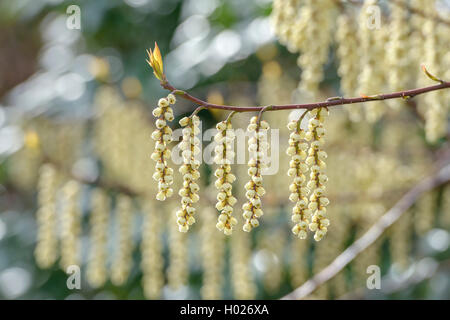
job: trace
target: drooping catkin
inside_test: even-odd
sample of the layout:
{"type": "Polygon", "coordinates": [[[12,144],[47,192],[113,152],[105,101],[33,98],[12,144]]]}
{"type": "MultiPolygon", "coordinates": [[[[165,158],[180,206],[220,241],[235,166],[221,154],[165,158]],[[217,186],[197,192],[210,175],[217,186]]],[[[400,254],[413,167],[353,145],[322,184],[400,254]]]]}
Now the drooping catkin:
{"type": "MultiPolygon", "coordinates": [[[[391,14],[390,31],[390,38],[387,44],[387,54],[389,69],[387,76],[389,85],[392,91],[394,92],[403,90],[409,87],[411,76],[410,71],[413,66],[409,53],[412,48],[410,48],[410,41],[409,37],[411,32],[408,21],[409,17],[409,14],[407,9],[397,4],[391,3],[390,6],[391,14]]],[[[405,105],[403,100],[393,99],[395,100],[390,101],[390,105],[395,108],[399,108],[405,105]]]]}
{"type": "Polygon", "coordinates": [[[216,207],[220,212],[216,226],[220,230],[224,232],[224,234],[229,235],[232,233],[233,227],[237,224],[237,220],[232,215],[234,206],[238,200],[232,195],[232,184],[236,179],[235,175],[231,173],[231,165],[235,154],[232,149],[235,136],[231,123],[223,121],[216,125],[218,132],[213,139],[219,144],[215,148],[215,153],[214,162],[219,165],[215,172],[216,179],[215,186],[218,190],[216,207]]]}
{"type": "Polygon", "coordinates": [[[222,299],[222,288],[224,276],[223,277],[224,267],[224,251],[225,239],[223,234],[217,235],[214,229],[214,226],[216,222],[214,211],[207,206],[201,213],[203,219],[200,232],[201,234],[201,250],[203,269],[203,273],[201,293],[203,299],[222,299]]]}
{"type": "Polygon", "coordinates": [[[427,232],[433,227],[435,220],[436,197],[434,192],[429,192],[421,196],[417,203],[415,207],[414,222],[414,227],[416,232],[419,236],[423,236],[427,232]]]}
{"type": "Polygon", "coordinates": [[[186,285],[188,281],[189,272],[188,257],[188,234],[186,233],[179,232],[178,227],[175,223],[177,219],[176,215],[172,214],[172,209],[170,210],[171,216],[171,223],[169,223],[169,264],[167,270],[167,276],[168,284],[171,289],[176,290],[186,285]]]}
{"type": "Polygon", "coordinates": [[[306,161],[306,164],[310,166],[310,179],[307,185],[308,188],[312,193],[309,200],[308,208],[314,212],[309,227],[311,231],[315,232],[314,239],[319,242],[324,236],[330,223],[326,213],[326,207],[329,203],[329,199],[324,196],[325,190],[325,183],[327,182],[328,178],[325,172],[326,167],[325,160],[327,158],[327,154],[323,149],[325,130],[322,126],[326,116],[328,116],[328,109],[320,108],[310,111],[312,117],[309,121],[308,132],[306,135],[306,139],[311,142],[306,161]]]}
{"type": "Polygon", "coordinates": [[[52,165],[46,164],[39,169],[38,192],[38,211],[36,212],[37,228],[37,245],[35,251],[35,256],[37,264],[42,268],[47,268],[54,264],[57,258],[58,253],[57,249],[58,243],[57,229],[56,206],[55,196],[56,192],[57,173],[55,169],[52,165]]]}
{"type": "Polygon", "coordinates": [[[303,284],[308,278],[308,253],[309,241],[298,241],[297,239],[293,239],[290,246],[290,252],[292,252],[289,268],[290,270],[290,279],[292,287],[297,287],[303,284]]]}
{"type": "Polygon", "coordinates": [[[142,279],[142,283],[144,294],[147,299],[158,299],[161,297],[161,293],[164,283],[164,264],[162,243],[163,223],[163,211],[156,209],[151,199],[146,198],[142,202],[143,218],[141,252],[142,256],[141,267],[143,275],[142,279]]]}
{"type": "Polygon", "coordinates": [[[449,185],[443,190],[441,209],[440,222],[444,228],[450,229],[450,185],[449,185]]]}
{"type": "Polygon", "coordinates": [[[301,120],[288,122],[288,128],[291,132],[289,140],[289,146],[286,152],[288,155],[292,157],[289,165],[288,176],[293,178],[293,180],[289,187],[290,195],[289,200],[295,204],[292,211],[291,221],[295,224],[291,231],[301,239],[306,239],[308,227],[312,213],[308,206],[308,197],[310,191],[306,186],[306,177],[304,175],[309,169],[304,161],[306,158],[306,151],[308,148],[308,143],[305,142],[305,132],[300,126],[301,120]]]}
{"type": "Polygon", "coordinates": [[[324,76],[323,67],[327,60],[331,38],[331,32],[334,10],[336,6],[335,1],[329,0],[306,0],[302,8],[301,18],[308,22],[304,28],[304,38],[300,56],[297,62],[302,71],[301,80],[299,86],[300,91],[302,95],[307,95],[313,99],[317,99],[319,89],[319,85],[324,76]]]}
{"type": "Polygon", "coordinates": [[[248,148],[250,156],[248,163],[249,168],[248,173],[251,179],[247,182],[245,186],[247,202],[242,207],[244,211],[243,216],[245,220],[243,228],[244,231],[249,232],[260,224],[258,220],[263,214],[261,207],[261,197],[265,194],[265,190],[262,185],[262,170],[267,167],[267,157],[266,152],[268,148],[267,136],[267,132],[269,128],[269,124],[265,120],[259,121],[257,116],[251,118],[247,131],[254,134],[249,140],[249,146],[248,148]]]}
{"type": "Polygon", "coordinates": [[[81,215],[81,211],[78,203],[80,190],[80,184],[76,181],[70,180],[63,185],[61,192],[61,221],[60,219],[61,227],[61,256],[60,263],[63,270],[72,265],[80,265],[80,238],[81,227],[80,223],[81,215]]]}
{"type": "Polygon", "coordinates": [[[121,194],[117,197],[116,208],[116,214],[118,225],[118,241],[111,269],[111,282],[117,286],[125,284],[129,276],[132,266],[133,261],[132,257],[133,245],[133,205],[132,200],[128,195],[121,194]]]}
{"type": "Polygon", "coordinates": [[[87,281],[92,287],[97,288],[104,284],[107,278],[107,253],[108,227],[110,208],[108,195],[102,190],[97,188],[92,193],[91,204],[90,227],[90,242],[91,242],[89,255],[89,259],[87,267],[87,281]]]}
{"type": "MultiPolygon", "coordinates": [[[[341,79],[340,82],[341,92],[347,97],[357,95],[358,83],[358,78],[360,70],[359,64],[354,62],[359,60],[358,48],[359,46],[357,35],[357,28],[353,16],[348,13],[341,13],[337,21],[336,39],[337,45],[337,54],[339,61],[338,73],[341,79]]],[[[362,109],[360,105],[347,105],[345,107],[348,112],[350,120],[355,121],[360,121],[362,117],[362,109]]]]}
{"type": "MultiPolygon", "coordinates": [[[[426,139],[431,142],[435,142],[440,138],[445,136],[447,132],[448,101],[445,91],[434,91],[424,96],[424,100],[426,107],[425,116],[426,120],[425,127],[426,139]]],[[[445,68],[442,64],[444,55],[448,52],[448,44],[443,45],[440,35],[440,28],[443,28],[433,19],[428,19],[424,22],[423,31],[425,39],[424,42],[424,46],[425,66],[434,74],[440,74],[444,73],[441,70],[445,68]]],[[[428,2],[425,8],[425,12],[431,16],[435,14],[436,2],[437,1],[433,0],[428,2]]]]}
{"type": "Polygon", "coordinates": [[[233,297],[240,300],[255,299],[256,288],[251,270],[250,260],[251,256],[251,242],[250,235],[240,230],[236,230],[235,234],[231,238],[231,248],[230,252],[231,268],[231,274],[233,293],[233,297]]]}
{"type": "Polygon", "coordinates": [[[183,175],[183,187],[180,189],[179,194],[181,198],[181,209],[177,211],[177,222],[180,232],[187,232],[189,228],[195,221],[194,214],[197,210],[192,205],[200,200],[198,193],[200,189],[199,185],[195,181],[199,179],[200,175],[198,170],[200,166],[200,161],[196,158],[200,153],[200,141],[197,136],[200,132],[200,120],[198,116],[194,115],[191,117],[185,117],[179,122],[183,128],[183,138],[179,148],[182,150],[183,164],[178,171],[183,175]]]}
{"type": "MultiPolygon", "coordinates": [[[[358,36],[361,54],[359,82],[358,91],[359,94],[370,95],[382,93],[384,80],[384,69],[382,65],[379,61],[383,59],[384,49],[385,31],[381,23],[377,25],[376,15],[372,9],[375,8],[381,9],[377,6],[377,0],[366,0],[360,11],[358,36]]],[[[366,118],[369,122],[376,122],[385,112],[385,104],[380,101],[373,101],[365,106],[366,118]]]]}
{"type": "Polygon", "coordinates": [[[407,269],[408,265],[411,248],[413,227],[412,222],[412,213],[410,209],[401,216],[392,226],[390,232],[390,240],[389,244],[390,246],[391,260],[403,269],[407,269]]]}
{"type": "Polygon", "coordinates": [[[152,139],[156,141],[155,146],[155,150],[150,157],[157,163],[155,167],[156,171],[152,177],[158,182],[158,189],[159,191],[156,196],[156,199],[162,201],[173,195],[173,190],[170,186],[173,182],[173,169],[168,166],[168,161],[171,156],[171,152],[167,145],[172,141],[172,129],[167,125],[167,121],[172,121],[174,118],[173,111],[170,105],[176,102],[175,96],[173,94],[169,94],[166,98],[161,98],[158,103],[158,107],[153,110],[153,115],[158,118],[156,121],[156,129],[152,134],[152,139]]]}
{"type": "Polygon", "coordinates": [[[278,37],[281,44],[286,45],[291,52],[297,52],[302,44],[303,34],[302,30],[306,26],[306,22],[302,19],[297,18],[300,10],[301,0],[274,0],[271,15],[272,22],[274,26],[275,32],[278,37]]]}

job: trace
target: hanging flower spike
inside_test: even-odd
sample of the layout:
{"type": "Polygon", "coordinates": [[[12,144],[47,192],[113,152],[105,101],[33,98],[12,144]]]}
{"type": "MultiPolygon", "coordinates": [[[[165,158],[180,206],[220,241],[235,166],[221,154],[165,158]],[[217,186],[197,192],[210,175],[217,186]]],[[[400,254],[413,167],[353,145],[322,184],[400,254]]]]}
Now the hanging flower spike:
{"type": "Polygon", "coordinates": [[[314,239],[319,242],[324,236],[330,223],[326,216],[326,207],[329,203],[329,199],[324,196],[325,188],[325,183],[327,182],[328,178],[325,173],[326,165],[324,161],[327,157],[327,153],[321,149],[324,143],[325,130],[323,127],[324,118],[329,114],[326,109],[321,108],[310,111],[312,117],[309,121],[309,130],[304,138],[311,142],[306,161],[306,164],[310,166],[310,179],[306,187],[312,191],[308,208],[314,212],[311,223],[309,225],[310,230],[315,232],[314,239]]]}
{"type": "Polygon", "coordinates": [[[182,208],[177,211],[177,224],[178,222],[180,232],[188,232],[189,226],[196,222],[193,216],[196,210],[192,205],[200,200],[198,194],[199,186],[195,181],[201,176],[198,170],[201,162],[194,157],[200,153],[200,141],[198,137],[196,137],[200,132],[199,126],[200,124],[200,120],[198,116],[195,115],[191,117],[184,117],[179,122],[183,128],[183,138],[180,144],[184,164],[180,167],[179,171],[183,176],[183,186],[179,192],[181,199],[182,208]]]}
{"type": "Polygon", "coordinates": [[[309,169],[304,161],[306,157],[306,151],[308,148],[308,144],[300,141],[305,140],[305,134],[304,130],[300,128],[301,119],[297,121],[291,121],[287,127],[291,132],[289,140],[289,146],[286,152],[291,158],[290,165],[287,175],[294,178],[292,183],[289,187],[290,195],[288,199],[296,205],[293,207],[291,220],[296,224],[292,229],[292,232],[301,239],[306,239],[307,235],[307,229],[310,222],[311,215],[311,211],[308,207],[308,199],[307,197],[310,191],[306,186],[306,177],[304,175],[309,169]]]}
{"type": "Polygon", "coordinates": [[[245,185],[247,202],[243,206],[244,211],[243,216],[246,221],[243,227],[243,231],[250,232],[255,227],[259,226],[258,218],[260,218],[263,214],[261,207],[261,197],[265,194],[265,190],[262,186],[263,179],[261,173],[262,169],[266,167],[266,164],[263,158],[264,156],[264,151],[268,149],[268,144],[265,138],[267,134],[267,130],[269,129],[269,124],[265,121],[260,121],[258,124],[258,119],[256,116],[251,118],[250,123],[247,129],[250,132],[254,132],[254,136],[249,139],[249,146],[248,148],[250,155],[248,174],[252,179],[245,185]]]}
{"type": "Polygon", "coordinates": [[[237,179],[231,172],[231,164],[235,154],[232,150],[232,144],[235,138],[231,123],[227,123],[225,120],[216,125],[218,132],[213,139],[219,144],[215,148],[215,153],[214,162],[219,165],[220,165],[215,172],[216,179],[215,186],[219,192],[217,196],[217,202],[216,207],[221,213],[218,218],[218,221],[216,227],[227,235],[231,235],[232,233],[233,226],[237,224],[237,219],[232,216],[233,210],[233,205],[236,204],[237,200],[232,194],[232,183],[237,179]]]}
{"type": "Polygon", "coordinates": [[[150,157],[157,163],[155,167],[156,171],[152,177],[158,182],[158,192],[156,196],[157,200],[163,201],[167,198],[173,196],[173,189],[169,187],[173,182],[173,169],[168,166],[168,161],[171,156],[171,151],[168,147],[168,145],[172,140],[172,129],[167,125],[167,121],[172,121],[174,118],[173,111],[170,105],[175,104],[176,100],[175,96],[173,94],[169,94],[166,98],[161,98],[158,103],[158,107],[153,110],[153,115],[158,118],[156,121],[156,129],[152,134],[152,139],[156,141],[155,150],[150,157]]]}

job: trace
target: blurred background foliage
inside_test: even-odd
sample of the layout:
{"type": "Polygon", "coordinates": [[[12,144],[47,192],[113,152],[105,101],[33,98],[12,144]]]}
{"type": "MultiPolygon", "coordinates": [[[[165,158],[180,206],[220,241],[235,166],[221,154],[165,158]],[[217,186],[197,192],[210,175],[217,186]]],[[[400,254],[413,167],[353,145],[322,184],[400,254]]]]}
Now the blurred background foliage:
{"type": "MultiPolygon", "coordinates": [[[[280,298],[325,266],[360,235],[411,186],[433,170],[432,164],[448,141],[443,139],[438,146],[427,143],[419,120],[410,112],[390,114],[374,124],[350,122],[343,110],[332,110],[327,129],[330,133],[328,145],[332,229],[321,243],[297,240],[291,235],[289,219],[290,208],[286,205],[287,183],[284,177],[288,160],[283,154],[287,144],[286,124],[290,112],[267,115],[272,127],[280,129],[280,174],[267,179],[266,213],[259,228],[249,236],[237,230],[227,241],[215,228],[215,214],[205,208],[213,204],[205,202],[196,227],[187,236],[174,234],[171,207],[178,202],[177,196],[169,203],[153,204],[160,227],[151,229],[162,240],[148,240],[158,247],[151,258],[162,265],[155,267],[156,294],[145,294],[140,263],[142,259],[140,250],[142,215],[135,215],[133,266],[126,284],[116,285],[109,281],[99,288],[91,287],[82,276],[82,290],[69,290],[66,286],[67,275],[56,265],[48,269],[39,269],[33,256],[36,244],[37,176],[42,163],[51,163],[61,174],[81,181],[82,271],[88,259],[89,238],[90,194],[100,181],[112,199],[128,191],[153,192],[150,132],[153,126],[150,111],[164,93],[145,61],[145,50],[157,42],[163,54],[166,75],[173,85],[212,102],[240,105],[290,103],[300,77],[295,56],[278,43],[270,24],[271,0],[100,0],[96,1],[18,0],[0,2],[0,298],[7,299],[142,299],[146,297],[176,298],[280,298]],[[81,7],[81,31],[66,28],[66,8],[73,3],[81,7]]],[[[338,276],[315,292],[310,298],[450,299],[449,267],[449,231],[450,191],[443,187],[423,197],[378,243],[367,250],[338,276]],[[369,264],[381,265],[384,290],[365,290],[366,269],[369,264]]],[[[338,62],[332,49],[322,85],[324,97],[339,94],[338,62]]],[[[204,128],[211,127],[226,115],[219,112],[201,111],[204,128]]],[[[175,123],[194,107],[180,100],[175,109],[175,123]]],[[[205,190],[215,192],[208,186],[212,168],[204,166],[201,179],[205,190]]],[[[238,182],[234,189],[240,191],[247,178],[244,166],[237,169],[238,182]]],[[[235,127],[245,128],[246,116],[236,119],[235,127]]],[[[117,235],[114,228],[107,233],[115,242],[117,235]]]]}

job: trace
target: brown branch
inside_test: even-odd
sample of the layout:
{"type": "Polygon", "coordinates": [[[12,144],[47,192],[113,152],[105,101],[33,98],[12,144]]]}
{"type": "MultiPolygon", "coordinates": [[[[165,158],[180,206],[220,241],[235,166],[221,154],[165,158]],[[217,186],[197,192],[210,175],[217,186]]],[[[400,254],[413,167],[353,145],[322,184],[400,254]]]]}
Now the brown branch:
{"type": "Polygon", "coordinates": [[[184,91],[176,89],[165,79],[161,82],[161,86],[166,89],[183,98],[207,109],[214,109],[241,112],[259,112],[266,108],[266,111],[274,111],[299,109],[312,110],[316,108],[338,106],[375,101],[395,99],[399,98],[408,99],[433,91],[450,88],[450,82],[443,81],[439,84],[431,86],[409,90],[402,91],[386,94],[381,94],[370,96],[364,96],[352,98],[345,98],[329,100],[317,103],[301,104],[276,105],[264,106],[240,107],[236,106],[212,104],[195,97],[184,91]]]}
{"type": "Polygon", "coordinates": [[[281,299],[300,299],[304,298],[313,292],[321,285],[331,279],[336,275],[347,265],[356,258],[356,256],[362,252],[375,242],[383,233],[387,229],[405,213],[418,199],[421,195],[437,187],[450,181],[450,164],[448,164],[435,174],[423,180],[408,192],[388,211],[360,238],[339,255],[333,262],[301,286],[285,296],[281,299]]]}

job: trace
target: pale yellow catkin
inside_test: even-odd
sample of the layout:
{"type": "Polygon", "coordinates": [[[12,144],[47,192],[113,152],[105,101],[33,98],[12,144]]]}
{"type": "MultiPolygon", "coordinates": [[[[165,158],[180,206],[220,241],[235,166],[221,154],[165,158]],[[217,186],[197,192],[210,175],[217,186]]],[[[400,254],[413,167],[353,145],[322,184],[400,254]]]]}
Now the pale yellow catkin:
{"type": "MultiPolygon", "coordinates": [[[[409,13],[407,9],[397,4],[391,3],[390,6],[391,15],[389,40],[386,47],[389,70],[387,78],[391,91],[395,92],[403,90],[410,87],[411,81],[411,74],[410,70],[414,67],[419,67],[412,65],[411,55],[409,54],[412,49],[409,36],[411,31],[409,24],[409,13]]],[[[398,109],[406,105],[403,99],[393,99],[389,104],[393,107],[398,109]]]]}
{"type": "Polygon", "coordinates": [[[275,33],[278,37],[281,44],[286,45],[291,52],[297,52],[301,46],[303,38],[303,28],[307,25],[304,20],[299,18],[300,6],[302,2],[301,0],[274,0],[271,14],[271,18],[275,33]]]}
{"type": "MultiPolygon", "coordinates": [[[[358,82],[358,78],[361,66],[354,62],[359,60],[359,44],[357,36],[357,30],[356,23],[352,15],[346,12],[342,12],[338,18],[337,23],[336,35],[337,49],[337,54],[339,61],[338,73],[341,79],[340,80],[341,91],[345,97],[357,96],[358,82]]],[[[348,112],[350,120],[355,121],[360,121],[362,118],[362,109],[361,105],[347,105],[345,107],[348,112]]]]}
{"type": "Polygon", "coordinates": [[[198,136],[200,133],[200,119],[196,114],[191,117],[184,117],[179,122],[183,129],[183,137],[179,146],[182,152],[183,164],[179,169],[179,171],[183,177],[183,187],[178,191],[181,198],[181,208],[176,212],[178,228],[180,232],[187,232],[191,226],[196,222],[194,215],[196,211],[194,204],[198,202],[200,198],[198,193],[200,189],[199,185],[195,182],[200,178],[199,166],[200,168],[200,161],[199,156],[201,152],[200,147],[201,142],[198,136]]]}
{"type": "Polygon", "coordinates": [[[119,194],[116,200],[116,215],[118,227],[118,240],[116,244],[115,252],[111,268],[111,281],[114,285],[119,286],[125,284],[128,279],[132,267],[133,261],[132,257],[133,245],[133,204],[132,199],[128,196],[123,194],[119,194]]]}
{"type": "Polygon", "coordinates": [[[293,239],[291,243],[290,250],[292,253],[289,266],[290,271],[290,275],[291,285],[296,288],[303,284],[307,280],[309,275],[308,266],[308,249],[310,245],[308,241],[298,241],[298,239],[293,239]]]}
{"type": "Polygon", "coordinates": [[[306,239],[308,226],[313,212],[308,207],[308,196],[311,190],[306,185],[306,179],[305,174],[309,169],[308,165],[304,161],[307,155],[306,152],[309,146],[305,139],[305,131],[299,126],[301,125],[300,120],[289,122],[288,127],[291,132],[289,140],[289,146],[286,152],[291,158],[287,175],[293,179],[293,180],[289,187],[290,195],[289,200],[295,204],[292,210],[292,214],[291,219],[294,224],[292,232],[301,239],[306,239]]]}
{"type": "Polygon", "coordinates": [[[234,226],[237,224],[237,220],[232,215],[234,206],[238,200],[232,195],[232,184],[236,179],[235,175],[231,173],[231,165],[233,161],[235,153],[232,149],[235,135],[230,122],[222,121],[217,124],[216,127],[218,131],[214,138],[215,142],[219,144],[215,148],[215,153],[214,162],[219,165],[214,174],[217,179],[215,182],[215,186],[218,191],[217,198],[216,209],[220,211],[220,213],[216,227],[227,235],[231,234],[234,226]]]}
{"type": "Polygon", "coordinates": [[[390,234],[389,241],[391,258],[392,262],[402,269],[406,269],[409,265],[409,259],[411,251],[412,235],[413,230],[412,217],[413,212],[410,210],[401,215],[403,216],[393,224],[390,230],[390,234]]]}
{"type": "Polygon", "coordinates": [[[329,48],[332,37],[331,32],[333,17],[336,6],[336,2],[332,0],[305,0],[302,10],[301,18],[308,23],[304,28],[304,38],[301,53],[297,62],[302,71],[300,84],[299,85],[299,90],[302,97],[306,97],[312,100],[318,100],[319,86],[324,76],[323,67],[328,59],[329,48]]]}
{"type": "Polygon", "coordinates": [[[230,251],[231,259],[231,277],[233,293],[234,298],[239,300],[254,299],[256,295],[256,287],[251,269],[251,240],[249,234],[238,229],[231,238],[231,247],[230,251]]]}
{"type": "Polygon", "coordinates": [[[414,210],[414,227],[416,232],[419,236],[423,236],[433,227],[435,220],[436,197],[434,192],[428,192],[421,197],[416,204],[414,210]]]}
{"type": "MultiPolygon", "coordinates": [[[[349,231],[349,220],[344,213],[344,208],[334,205],[335,219],[339,221],[339,223],[334,224],[333,232],[319,244],[315,245],[313,265],[313,273],[316,274],[321,271],[326,267],[345,249],[349,231]]],[[[317,296],[323,299],[329,298],[332,290],[336,291],[334,287],[341,281],[341,285],[343,279],[339,279],[332,283],[326,283],[320,287],[316,293],[317,296]]]]}
{"type": "Polygon", "coordinates": [[[152,113],[157,119],[155,124],[157,129],[151,135],[152,139],[155,140],[155,149],[151,156],[152,160],[156,162],[155,168],[155,172],[153,176],[154,180],[158,182],[158,192],[156,195],[156,200],[163,201],[172,196],[174,190],[170,187],[173,182],[173,169],[169,167],[169,160],[171,157],[171,151],[168,146],[172,141],[172,129],[166,124],[174,119],[173,109],[169,106],[175,104],[176,100],[175,96],[173,94],[169,94],[166,98],[161,98],[158,102],[158,107],[153,110],[152,113]]]}
{"type": "Polygon", "coordinates": [[[262,184],[263,179],[262,174],[263,169],[267,168],[268,162],[267,151],[269,147],[267,140],[267,132],[269,129],[269,124],[263,120],[259,121],[258,117],[255,116],[250,119],[250,123],[247,128],[247,131],[253,135],[249,140],[249,144],[248,149],[250,157],[248,164],[248,175],[250,176],[250,180],[245,185],[247,202],[242,206],[245,222],[243,226],[244,231],[249,232],[254,228],[259,226],[259,219],[263,214],[261,197],[265,194],[265,190],[262,184]]]}
{"type": "Polygon", "coordinates": [[[107,260],[108,252],[107,248],[108,234],[108,228],[110,208],[108,195],[101,189],[98,188],[92,191],[91,202],[90,229],[90,243],[89,260],[87,266],[87,280],[90,285],[95,288],[101,287],[106,282],[107,276],[107,260]]]}
{"type": "Polygon", "coordinates": [[[203,299],[222,299],[222,287],[224,283],[224,269],[225,239],[223,234],[219,234],[213,229],[216,222],[215,213],[210,207],[205,207],[201,213],[203,221],[200,232],[201,240],[201,252],[203,271],[201,294],[203,299]]]}
{"type": "Polygon", "coordinates": [[[143,275],[142,278],[142,283],[144,295],[147,299],[157,299],[161,298],[161,294],[164,283],[164,267],[163,250],[162,237],[164,229],[163,226],[163,217],[164,211],[158,209],[150,198],[146,198],[142,200],[143,220],[142,231],[141,254],[142,256],[141,267],[143,275]]]}
{"type": "Polygon", "coordinates": [[[54,264],[57,258],[58,253],[57,249],[58,243],[57,227],[56,208],[56,204],[55,197],[56,193],[57,171],[52,165],[46,164],[39,169],[39,178],[37,187],[38,193],[38,211],[36,212],[37,228],[37,245],[35,251],[35,256],[37,264],[42,268],[47,268],[54,264]]]}
{"type": "Polygon", "coordinates": [[[449,185],[447,186],[446,186],[443,192],[442,198],[441,211],[440,221],[443,227],[447,229],[447,230],[450,229],[450,185],[449,185]]]}
{"type": "Polygon", "coordinates": [[[174,290],[179,289],[187,285],[189,273],[188,248],[188,234],[186,233],[179,232],[176,222],[177,218],[176,215],[172,214],[173,210],[170,208],[171,219],[168,230],[169,230],[169,264],[167,270],[167,278],[169,287],[174,290]]]}
{"type": "MultiPolygon", "coordinates": [[[[380,266],[380,256],[381,252],[380,248],[386,238],[384,234],[375,242],[357,256],[354,260],[351,265],[353,275],[352,280],[352,284],[354,288],[366,287],[367,275],[367,268],[372,265],[380,266]]],[[[356,238],[357,239],[361,238],[369,229],[381,216],[387,209],[382,204],[376,203],[362,203],[360,207],[361,214],[355,222],[357,223],[356,238]]]]}
{"type": "Polygon", "coordinates": [[[80,184],[74,180],[70,180],[63,185],[61,192],[61,217],[60,221],[61,225],[61,255],[60,264],[64,271],[70,266],[75,265],[80,266],[80,253],[81,245],[80,241],[81,225],[81,212],[79,204],[80,184]]]}
{"type": "MultiPolygon", "coordinates": [[[[383,64],[379,63],[384,58],[385,32],[382,21],[378,26],[377,14],[370,9],[382,10],[377,4],[377,0],[366,0],[360,11],[358,36],[361,55],[358,93],[367,96],[381,93],[384,88],[384,75],[385,71],[383,64]]],[[[366,119],[370,122],[375,122],[384,114],[386,108],[384,103],[380,101],[371,102],[365,106],[366,114],[366,119]]]]}
{"type": "MultiPolygon", "coordinates": [[[[431,92],[424,97],[425,106],[426,106],[425,116],[426,120],[425,127],[426,139],[431,142],[435,142],[440,138],[445,136],[447,132],[448,112],[448,107],[447,94],[444,90],[431,92]]],[[[444,72],[443,57],[448,51],[448,44],[443,46],[440,34],[440,29],[443,27],[437,23],[435,19],[428,19],[424,22],[423,31],[425,39],[424,42],[424,54],[425,64],[428,70],[433,74],[441,76],[444,72]]],[[[436,14],[436,9],[437,1],[433,0],[430,0],[425,8],[425,12],[431,16],[436,14]]]]}
{"type": "Polygon", "coordinates": [[[329,204],[329,199],[325,195],[326,186],[325,185],[328,180],[328,178],[325,172],[326,168],[326,163],[327,153],[323,150],[325,130],[323,126],[324,121],[328,114],[328,110],[321,108],[310,111],[312,118],[309,120],[308,131],[305,137],[307,141],[311,141],[306,160],[306,164],[310,167],[310,179],[307,184],[307,188],[312,191],[309,200],[308,208],[313,214],[309,227],[311,231],[315,232],[314,237],[315,241],[320,241],[324,237],[327,232],[330,222],[327,216],[327,210],[326,208],[329,204]]]}

